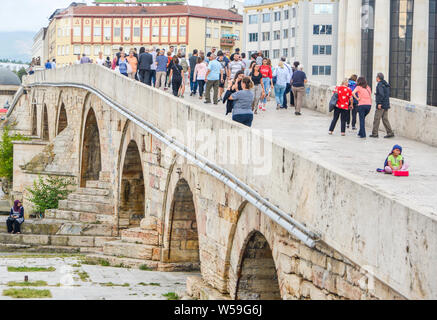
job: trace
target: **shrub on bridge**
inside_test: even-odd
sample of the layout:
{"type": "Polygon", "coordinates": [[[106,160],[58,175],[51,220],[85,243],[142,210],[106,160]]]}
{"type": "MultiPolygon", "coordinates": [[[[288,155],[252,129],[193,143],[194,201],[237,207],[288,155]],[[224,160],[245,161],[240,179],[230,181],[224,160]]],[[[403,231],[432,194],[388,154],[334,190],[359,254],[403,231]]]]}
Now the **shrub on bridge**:
{"type": "Polygon", "coordinates": [[[28,138],[20,134],[10,134],[11,127],[7,125],[2,128],[3,131],[1,135],[0,148],[0,177],[5,178],[12,182],[13,176],[13,141],[20,141],[29,140],[28,138]]]}
{"type": "Polygon", "coordinates": [[[28,200],[34,204],[34,209],[36,213],[41,214],[45,213],[46,210],[53,209],[58,209],[59,201],[66,199],[72,191],[72,187],[76,185],[75,184],[72,179],[54,176],[50,176],[44,179],[39,175],[38,180],[34,181],[33,188],[29,188],[25,189],[31,194],[28,200]]]}

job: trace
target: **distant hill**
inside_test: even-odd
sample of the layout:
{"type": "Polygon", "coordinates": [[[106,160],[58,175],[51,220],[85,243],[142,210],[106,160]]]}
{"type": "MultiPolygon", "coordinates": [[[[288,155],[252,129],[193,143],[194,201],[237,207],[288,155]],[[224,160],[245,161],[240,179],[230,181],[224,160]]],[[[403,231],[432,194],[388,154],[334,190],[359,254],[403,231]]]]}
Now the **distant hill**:
{"type": "Polygon", "coordinates": [[[33,42],[33,38],[36,33],[34,32],[21,31],[19,32],[0,32],[0,59],[5,59],[20,60],[24,62],[30,62],[31,58],[31,50],[33,42]]]}

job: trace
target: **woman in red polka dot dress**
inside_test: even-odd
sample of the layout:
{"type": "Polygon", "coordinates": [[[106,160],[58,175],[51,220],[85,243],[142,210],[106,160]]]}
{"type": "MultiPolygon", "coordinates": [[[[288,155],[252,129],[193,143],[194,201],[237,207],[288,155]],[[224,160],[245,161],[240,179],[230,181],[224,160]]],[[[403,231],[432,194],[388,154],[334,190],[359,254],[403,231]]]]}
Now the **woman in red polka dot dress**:
{"type": "Polygon", "coordinates": [[[338,121],[339,117],[341,118],[341,136],[345,136],[347,118],[348,116],[349,108],[353,109],[353,99],[352,90],[348,86],[348,81],[349,80],[345,79],[340,86],[336,87],[334,93],[338,93],[338,98],[337,105],[334,110],[334,116],[331,125],[329,129],[329,134],[332,135],[338,121]]]}

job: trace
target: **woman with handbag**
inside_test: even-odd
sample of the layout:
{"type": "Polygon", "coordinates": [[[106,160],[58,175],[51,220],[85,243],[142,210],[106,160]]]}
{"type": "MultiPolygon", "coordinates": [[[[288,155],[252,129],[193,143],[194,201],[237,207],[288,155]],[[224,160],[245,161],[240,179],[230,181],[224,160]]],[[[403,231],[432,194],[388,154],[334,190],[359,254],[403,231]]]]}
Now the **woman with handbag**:
{"type": "Polygon", "coordinates": [[[183,70],[182,66],[179,63],[179,57],[175,56],[172,61],[171,67],[170,69],[169,82],[171,82],[173,93],[174,96],[179,97],[179,92],[183,82],[184,81],[183,70]]]}
{"type": "Polygon", "coordinates": [[[348,86],[348,79],[344,79],[341,85],[335,88],[334,93],[337,93],[338,96],[337,103],[334,109],[334,116],[329,129],[329,134],[332,135],[339,118],[341,118],[341,136],[345,136],[347,117],[349,110],[349,106],[353,107],[353,97],[352,90],[348,86]]]}
{"type": "Polygon", "coordinates": [[[363,77],[359,77],[357,81],[357,85],[353,92],[353,96],[358,102],[358,110],[360,125],[360,129],[358,135],[359,138],[366,138],[365,124],[365,120],[366,116],[370,113],[372,102],[372,93],[371,89],[368,85],[366,79],[363,77]]]}
{"type": "Polygon", "coordinates": [[[21,232],[21,225],[24,221],[24,209],[21,202],[17,199],[14,203],[14,205],[11,209],[10,214],[6,222],[7,226],[7,229],[8,233],[16,234],[20,234],[21,232]]]}

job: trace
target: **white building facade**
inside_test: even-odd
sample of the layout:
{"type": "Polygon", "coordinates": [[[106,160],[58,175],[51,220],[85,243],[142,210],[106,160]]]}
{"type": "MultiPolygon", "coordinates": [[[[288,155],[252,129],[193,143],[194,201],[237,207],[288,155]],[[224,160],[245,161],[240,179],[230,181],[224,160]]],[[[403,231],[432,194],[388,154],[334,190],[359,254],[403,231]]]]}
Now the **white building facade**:
{"type": "Polygon", "coordinates": [[[299,61],[303,65],[308,77],[311,81],[327,84],[335,84],[337,77],[337,51],[338,7],[338,1],[324,0],[291,0],[287,1],[263,0],[246,0],[244,11],[244,40],[245,46],[244,51],[250,54],[255,52],[262,51],[264,56],[270,58],[273,66],[277,65],[281,57],[286,57],[289,62],[299,61]]]}
{"type": "Polygon", "coordinates": [[[199,5],[197,1],[195,2],[187,1],[188,4],[204,6],[203,7],[222,9],[229,10],[227,9],[235,8],[238,12],[239,14],[243,14],[244,4],[244,0],[201,0],[199,5]]]}
{"type": "Polygon", "coordinates": [[[39,32],[34,36],[32,48],[32,62],[38,61],[38,57],[41,65],[42,64],[43,65],[46,59],[47,55],[47,53],[45,49],[46,45],[45,44],[45,40],[46,32],[47,28],[41,28],[39,32]]]}
{"type": "Polygon", "coordinates": [[[339,0],[339,6],[338,79],[347,77],[354,73],[364,75],[375,88],[376,74],[382,72],[391,86],[391,94],[392,98],[408,101],[412,104],[437,106],[437,0],[339,0]]]}

